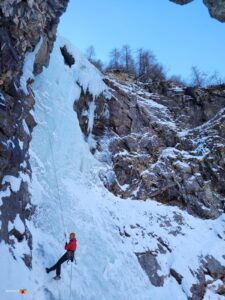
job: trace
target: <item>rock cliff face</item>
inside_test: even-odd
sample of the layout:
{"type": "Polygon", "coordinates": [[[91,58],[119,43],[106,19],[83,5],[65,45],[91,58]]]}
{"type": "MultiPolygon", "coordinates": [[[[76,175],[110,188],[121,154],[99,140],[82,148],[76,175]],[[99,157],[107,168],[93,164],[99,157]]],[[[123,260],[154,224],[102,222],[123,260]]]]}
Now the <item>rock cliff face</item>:
{"type": "MultiPolygon", "coordinates": [[[[223,0],[203,0],[203,2],[207,7],[211,16],[216,19],[222,22],[225,22],[225,1],[223,0]]],[[[169,0],[172,2],[183,5],[191,2],[194,0],[169,0]]]]}
{"type": "Polygon", "coordinates": [[[151,198],[161,202],[186,208],[189,213],[204,218],[216,218],[224,212],[225,182],[225,130],[224,126],[225,120],[225,85],[206,89],[189,88],[176,86],[171,82],[162,82],[146,84],[135,82],[124,74],[109,74],[105,79],[111,94],[111,99],[105,99],[102,95],[94,101],[88,93],[83,95],[75,106],[83,133],[88,138],[91,133],[97,142],[91,151],[96,152],[97,157],[108,165],[108,171],[101,175],[103,182],[109,190],[120,197],[147,200],[151,198]],[[94,102],[96,106],[92,132],[87,128],[90,128],[87,118],[90,104],[94,102]]]}
{"type": "MultiPolygon", "coordinates": [[[[48,66],[49,57],[55,40],[57,26],[60,16],[65,10],[69,0],[52,0],[47,1],[39,0],[35,1],[31,0],[24,1],[18,0],[2,0],[0,4],[0,111],[0,190],[2,191],[0,207],[1,211],[0,219],[1,223],[0,239],[10,244],[10,248],[12,253],[16,242],[23,242],[28,243],[30,250],[32,246],[31,236],[25,220],[29,219],[32,211],[28,190],[28,183],[31,172],[29,164],[29,156],[28,151],[31,138],[31,133],[35,123],[32,113],[32,109],[34,104],[34,95],[29,87],[32,75],[26,76],[23,72],[23,67],[28,55],[36,49],[33,71],[35,75],[41,72],[43,66],[48,66]]],[[[23,257],[27,265],[31,267],[31,255],[28,253],[23,257]]]]}

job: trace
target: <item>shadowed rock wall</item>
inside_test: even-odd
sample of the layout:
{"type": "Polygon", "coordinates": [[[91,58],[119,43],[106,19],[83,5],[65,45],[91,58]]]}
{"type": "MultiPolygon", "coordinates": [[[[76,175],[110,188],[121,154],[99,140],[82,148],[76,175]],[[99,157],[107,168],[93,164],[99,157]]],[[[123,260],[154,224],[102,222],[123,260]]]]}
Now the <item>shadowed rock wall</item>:
{"type": "MultiPolygon", "coordinates": [[[[207,7],[211,16],[212,17],[222,22],[225,22],[225,1],[223,0],[203,0],[203,2],[207,7]]],[[[172,2],[183,5],[189,3],[195,0],[169,0],[172,2]]]]}

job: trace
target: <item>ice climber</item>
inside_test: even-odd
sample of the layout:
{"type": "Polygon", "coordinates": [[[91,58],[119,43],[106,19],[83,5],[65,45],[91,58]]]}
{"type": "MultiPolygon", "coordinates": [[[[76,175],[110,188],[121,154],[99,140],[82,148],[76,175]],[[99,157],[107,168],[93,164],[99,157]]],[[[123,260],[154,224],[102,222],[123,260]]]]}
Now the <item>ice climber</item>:
{"type": "Polygon", "coordinates": [[[76,242],[75,233],[73,232],[71,233],[70,234],[70,242],[65,244],[65,250],[67,250],[67,252],[59,259],[57,263],[50,268],[46,268],[46,272],[48,273],[54,270],[56,270],[56,276],[53,278],[57,280],[58,280],[62,277],[60,277],[61,269],[61,263],[62,265],[65,261],[69,261],[73,262],[74,258],[74,254],[76,250],[77,243],[76,242]]]}

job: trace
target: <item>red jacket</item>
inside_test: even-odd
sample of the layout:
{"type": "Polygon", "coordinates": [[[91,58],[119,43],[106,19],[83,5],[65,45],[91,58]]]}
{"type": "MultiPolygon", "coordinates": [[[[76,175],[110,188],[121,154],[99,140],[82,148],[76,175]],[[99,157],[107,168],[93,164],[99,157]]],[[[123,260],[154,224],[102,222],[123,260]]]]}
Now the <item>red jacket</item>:
{"type": "Polygon", "coordinates": [[[75,251],[76,249],[76,239],[71,239],[69,243],[66,243],[65,248],[65,250],[70,251],[75,251]]]}

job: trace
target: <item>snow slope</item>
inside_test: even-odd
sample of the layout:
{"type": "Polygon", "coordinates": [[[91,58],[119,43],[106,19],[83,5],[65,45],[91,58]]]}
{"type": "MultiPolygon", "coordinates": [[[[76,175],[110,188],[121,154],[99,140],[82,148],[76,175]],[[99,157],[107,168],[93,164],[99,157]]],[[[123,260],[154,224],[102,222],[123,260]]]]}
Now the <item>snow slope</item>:
{"type": "MultiPolygon", "coordinates": [[[[14,261],[3,246],[0,255],[9,265],[3,264],[3,271],[7,275],[2,283],[2,292],[5,300],[20,299],[18,294],[4,290],[9,289],[28,288],[29,294],[24,299],[42,300],[99,299],[137,299],[182,300],[190,296],[190,287],[197,281],[190,269],[197,270],[200,256],[213,255],[224,265],[223,251],[224,241],[224,215],[214,221],[204,221],[193,217],[175,207],[170,207],[154,202],[123,200],[115,197],[106,190],[99,178],[98,173],[104,171],[105,166],[99,163],[90,152],[89,144],[85,141],[73,108],[74,100],[80,98],[81,86],[95,96],[102,92],[108,93],[100,73],[73,47],[65,40],[57,38],[49,67],[35,79],[33,87],[36,97],[35,118],[38,124],[34,131],[30,150],[33,178],[30,188],[33,202],[36,206],[36,213],[29,225],[33,236],[33,271],[28,271],[21,260],[14,261]],[[62,280],[58,282],[52,280],[54,273],[46,274],[45,267],[53,264],[64,252],[64,229],[68,234],[71,230],[76,232],[78,246],[76,254],[77,264],[63,264],[62,269],[62,280]],[[144,252],[149,250],[155,251],[161,268],[157,275],[164,276],[164,287],[154,287],[141,267],[135,254],[144,252]],[[75,58],[75,64],[70,68],[65,65],[59,47],[65,45],[75,58]],[[169,275],[171,266],[185,277],[179,286],[175,279],[169,275]],[[160,237],[164,242],[165,253],[157,253],[160,237]],[[176,214],[182,218],[182,226],[176,222],[176,214]],[[218,234],[223,237],[219,240],[218,234]],[[175,230],[178,234],[174,235],[175,230]]],[[[89,109],[89,128],[91,131],[94,106],[94,102],[89,109]]],[[[204,299],[223,299],[209,290],[204,299]]],[[[17,256],[21,256],[26,249],[20,249],[18,244],[17,256]]]]}
{"type": "MultiPolygon", "coordinates": [[[[72,299],[122,299],[126,293],[128,298],[132,298],[136,294],[142,295],[142,290],[151,292],[147,277],[142,271],[133,253],[126,254],[123,243],[119,242],[119,233],[112,221],[110,209],[117,200],[105,190],[97,175],[101,166],[90,153],[89,146],[84,140],[73,107],[74,100],[79,98],[80,92],[80,85],[94,95],[98,95],[105,87],[97,70],[84,59],[80,57],[78,52],[69,45],[66,47],[75,55],[76,64],[71,69],[65,65],[58,45],[64,45],[65,41],[58,41],[55,46],[55,50],[52,55],[50,67],[37,78],[33,87],[37,103],[35,115],[39,125],[35,130],[31,147],[33,175],[32,194],[33,202],[38,205],[37,215],[35,219],[37,234],[34,234],[34,257],[40,265],[34,265],[34,273],[43,274],[39,279],[38,286],[42,287],[45,281],[53,276],[44,274],[44,267],[52,264],[64,253],[63,224],[56,183],[56,175],[58,181],[63,209],[63,216],[67,232],[75,230],[77,234],[78,246],[76,257],[78,264],[73,266],[72,299]],[[128,280],[121,281],[121,267],[128,280]],[[52,146],[56,170],[54,174],[53,160],[51,146],[52,146]]],[[[62,299],[68,299],[71,267],[64,264],[62,271],[63,280],[56,284],[61,288],[55,290],[55,281],[47,285],[49,292],[57,299],[59,293],[62,299]]],[[[47,299],[45,290],[41,288],[34,295],[34,299],[47,299]]]]}

